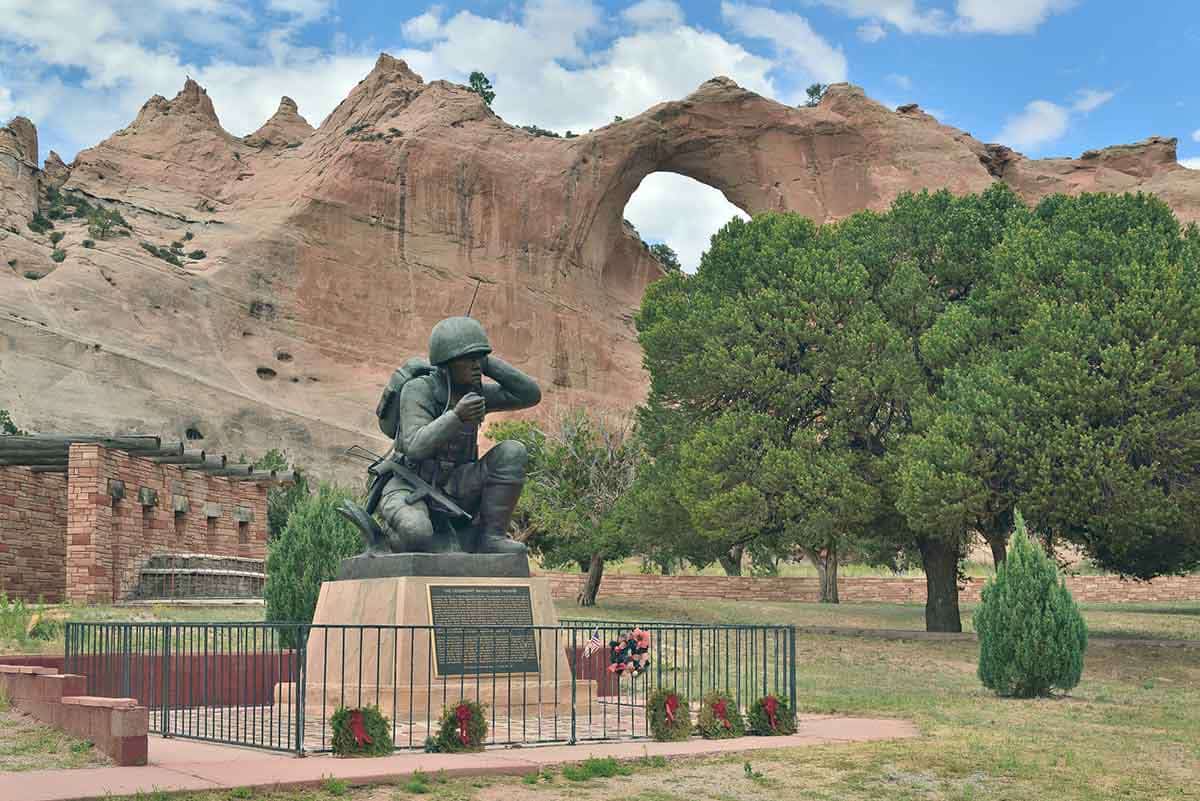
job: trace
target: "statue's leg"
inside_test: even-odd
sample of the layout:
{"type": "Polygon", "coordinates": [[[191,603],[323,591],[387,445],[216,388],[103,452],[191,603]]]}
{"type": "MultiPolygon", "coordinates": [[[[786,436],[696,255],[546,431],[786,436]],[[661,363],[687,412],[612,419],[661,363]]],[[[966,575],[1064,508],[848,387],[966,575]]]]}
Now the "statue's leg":
{"type": "Polygon", "coordinates": [[[400,487],[394,491],[389,487],[381,499],[378,510],[385,523],[384,529],[387,536],[391,552],[396,553],[414,552],[428,553],[433,551],[433,529],[427,505],[423,499],[409,505],[405,500],[409,491],[400,487]]]}
{"type": "Polygon", "coordinates": [[[455,471],[447,485],[447,490],[458,500],[462,500],[466,508],[478,508],[476,531],[478,535],[474,552],[479,553],[525,553],[525,545],[508,537],[508,528],[523,487],[528,456],[525,446],[517,441],[504,441],[496,445],[485,454],[479,462],[461,467],[455,471]]]}

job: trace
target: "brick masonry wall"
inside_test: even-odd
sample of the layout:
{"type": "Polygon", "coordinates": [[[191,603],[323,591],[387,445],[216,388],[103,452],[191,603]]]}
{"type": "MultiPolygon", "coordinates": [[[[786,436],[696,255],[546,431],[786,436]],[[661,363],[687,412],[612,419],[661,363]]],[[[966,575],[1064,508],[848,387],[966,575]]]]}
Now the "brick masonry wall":
{"type": "Polygon", "coordinates": [[[267,484],[232,480],[161,464],[95,445],[76,443],[71,446],[68,479],[68,539],[66,558],[66,599],[88,603],[107,603],[128,597],[136,586],[140,569],[154,553],[186,552],[265,559],[267,535],[267,484]],[[124,498],[115,501],[110,494],[111,481],[124,482],[124,498]],[[156,503],[144,505],[139,497],[142,489],[154,491],[156,503]],[[187,511],[175,512],[174,498],[186,498],[187,511]],[[248,518],[243,529],[234,513],[240,510],[248,518]],[[207,509],[214,504],[218,515],[210,518],[207,509]]]}
{"type": "MultiPolygon", "coordinates": [[[[816,578],[694,576],[628,575],[604,575],[600,589],[600,598],[610,600],[621,597],[681,600],[721,600],[783,602],[818,602],[820,585],[816,578]]],[[[1129,581],[1112,576],[1068,576],[1066,582],[1076,601],[1084,603],[1163,602],[1200,600],[1200,576],[1158,578],[1150,582],[1129,581]]],[[[860,578],[838,577],[839,598],[844,603],[926,603],[925,578],[860,578]]],[[[552,596],[557,599],[575,599],[585,577],[581,574],[546,573],[541,575],[550,580],[552,596]]],[[[978,602],[985,579],[969,579],[960,591],[960,601],[966,603],[978,602]]]]}
{"type": "Polygon", "coordinates": [[[0,467],[0,592],[28,601],[35,601],[41,596],[48,602],[59,602],[64,599],[65,583],[67,484],[66,475],[50,473],[35,473],[25,467],[0,467]]]}

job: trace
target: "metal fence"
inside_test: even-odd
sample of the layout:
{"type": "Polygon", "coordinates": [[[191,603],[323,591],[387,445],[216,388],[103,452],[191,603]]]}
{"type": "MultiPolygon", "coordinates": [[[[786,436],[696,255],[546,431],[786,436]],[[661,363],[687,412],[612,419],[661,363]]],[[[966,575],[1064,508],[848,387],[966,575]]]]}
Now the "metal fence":
{"type": "Polygon", "coordinates": [[[422,749],[436,735],[443,709],[464,699],[485,704],[489,746],[506,746],[650,737],[645,700],[657,689],[668,689],[696,704],[709,691],[727,692],[742,710],[767,693],[796,704],[796,643],[794,627],[652,623],[569,620],[556,627],[317,625],[269,623],[67,623],[65,671],[86,675],[89,695],[135,698],[150,709],[152,733],[298,753],[332,750],[331,716],[340,707],[376,706],[389,721],[396,749],[422,749]],[[650,634],[649,666],[637,677],[611,672],[609,643],[637,626],[650,634]]]}

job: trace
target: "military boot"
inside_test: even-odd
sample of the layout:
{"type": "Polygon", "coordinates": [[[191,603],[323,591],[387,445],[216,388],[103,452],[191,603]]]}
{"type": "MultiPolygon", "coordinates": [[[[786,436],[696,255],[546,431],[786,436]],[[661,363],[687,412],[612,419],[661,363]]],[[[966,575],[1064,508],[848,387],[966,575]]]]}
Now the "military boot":
{"type": "Polygon", "coordinates": [[[480,524],[478,541],[474,553],[487,554],[526,553],[526,548],[524,544],[511,539],[507,535],[508,527],[522,490],[524,482],[493,482],[486,482],[481,493],[479,512],[480,524]]]}

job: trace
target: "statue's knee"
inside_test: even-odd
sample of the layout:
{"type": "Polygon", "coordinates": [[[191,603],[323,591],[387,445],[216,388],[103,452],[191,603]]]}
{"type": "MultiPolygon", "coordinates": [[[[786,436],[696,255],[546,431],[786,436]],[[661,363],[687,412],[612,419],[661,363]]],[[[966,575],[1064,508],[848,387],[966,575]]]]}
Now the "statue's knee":
{"type": "Polygon", "coordinates": [[[528,462],[528,452],[524,443],[516,440],[507,440],[499,443],[494,448],[497,452],[497,458],[502,461],[505,465],[523,472],[528,462]]]}
{"type": "Polygon", "coordinates": [[[402,537],[420,540],[431,537],[433,533],[432,523],[424,503],[407,504],[402,493],[395,493],[386,497],[380,505],[380,513],[393,533],[402,537]]]}

